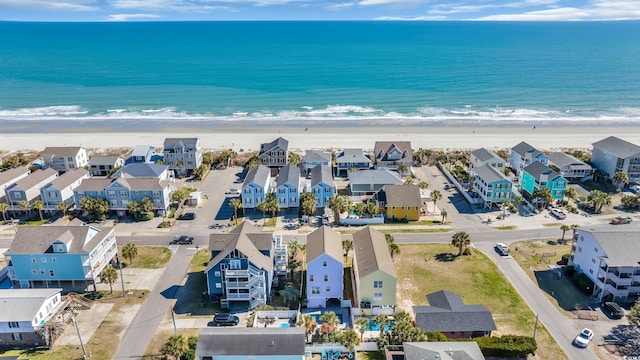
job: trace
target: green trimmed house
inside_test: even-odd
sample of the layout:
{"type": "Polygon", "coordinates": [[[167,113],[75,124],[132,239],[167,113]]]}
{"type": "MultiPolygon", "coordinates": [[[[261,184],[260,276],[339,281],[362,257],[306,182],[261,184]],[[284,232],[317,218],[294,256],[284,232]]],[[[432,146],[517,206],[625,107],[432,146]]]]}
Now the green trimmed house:
{"type": "Polygon", "coordinates": [[[567,188],[568,180],[547,166],[539,162],[533,162],[522,170],[520,178],[520,184],[523,190],[532,195],[537,189],[548,188],[550,189],[554,200],[564,199],[564,194],[567,188]]]}
{"type": "Polygon", "coordinates": [[[484,207],[490,208],[495,204],[499,204],[504,200],[512,200],[512,182],[506,178],[504,174],[491,165],[484,165],[473,169],[473,173],[475,177],[475,181],[473,183],[474,189],[479,196],[484,207]]]}

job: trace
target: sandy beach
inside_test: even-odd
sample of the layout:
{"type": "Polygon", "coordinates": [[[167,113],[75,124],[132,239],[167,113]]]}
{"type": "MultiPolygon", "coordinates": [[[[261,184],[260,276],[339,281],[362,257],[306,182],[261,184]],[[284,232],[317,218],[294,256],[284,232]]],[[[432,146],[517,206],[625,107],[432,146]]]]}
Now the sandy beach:
{"type": "Polygon", "coordinates": [[[554,150],[566,148],[591,148],[592,143],[609,136],[615,136],[640,145],[640,126],[627,125],[584,125],[540,126],[504,124],[488,126],[472,125],[401,125],[377,124],[353,126],[338,126],[332,123],[292,124],[241,123],[235,122],[221,125],[208,125],[163,126],[144,132],[137,127],[131,131],[111,127],[103,128],[75,126],[40,128],[36,130],[4,132],[0,145],[0,150],[6,151],[27,150],[39,151],[48,146],[82,146],[89,149],[101,149],[150,145],[161,148],[165,137],[199,137],[203,147],[208,150],[229,149],[248,151],[258,149],[260,144],[281,136],[288,140],[291,150],[357,148],[372,149],[376,141],[411,141],[413,149],[423,148],[442,149],[509,148],[524,140],[540,150],[554,150]]]}

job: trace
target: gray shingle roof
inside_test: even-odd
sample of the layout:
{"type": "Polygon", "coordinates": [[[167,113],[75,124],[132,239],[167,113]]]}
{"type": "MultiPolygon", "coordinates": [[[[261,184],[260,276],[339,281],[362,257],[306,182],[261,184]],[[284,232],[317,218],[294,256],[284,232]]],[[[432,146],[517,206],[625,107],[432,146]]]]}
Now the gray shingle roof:
{"type": "Polygon", "coordinates": [[[395,270],[384,234],[376,230],[369,226],[353,234],[353,240],[354,258],[356,262],[358,271],[358,276],[361,278],[374,272],[379,270],[397,278],[395,270]]]}
{"type": "Polygon", "coordinates": [[[547,179],[552,179],[560,175],[547,166],[541,163],[542,162],[535,161],[524,168],[523,170],[531,175],[536,179],[541,180],[541,177],[546,176],[547,179]]]}
{"type": "Polygon", "coordinates": [[[398,173],[393,171],[388,170],[372,169],[374,170],[368,169],[370,170],[362,170],[350,172],[348,174],[349,181],[352,185],[361,184],[386,184],[384,185],[394,184],[398,185],[403,183],[402,179],[398,173]]]}
{"type": "Polygon", "coordinates": [[[164,143],[164,148],[170,147],[174,147],[176,144],[181,143],[185,145],[186,146],[196,146],[198,142],[198,138],[165,138],[164,143]]]}
{"type": "Polygon", "coordinates": [[[75,157],[78,153],[82,147],[46,147],[40,155],[45,159],[53,157],[75,157]]]}
{"type": "MultiPolygon", "coordinates": [[[[490,165],[484,165],[479,167],[474,168],[473,171],[476,175],[476,177],[479,177],[483,179],[488,183],[491,183],[495,181],[504,180],[509,180],[502,173],[498,171],[490,165]]],[[[538,163],[540,162],[535,162],[538,163]]]]}
{"type": "Polygon", "coordinates": [[[96,227],[84,226],[24,226],[19,228],[6,254],[40,254],[52,251],[52,245],[54,241],[61,240],[66,243],[72,241],[71,245],[67,252],[77,254],[88,253],[94,249],[97,244],[108,235],[111,229],[101,229],[96,227]],[[91,227],[100,231],[89,241],[85,243],[91,227]]]}
{"type": "Polygon", "coordinates": [[[47,169],[36,171],[30,174],[26,177],[18,181],[6,189],[12,189],[15,187],[25,190],[30,189],[51,177],[57,175],[57,171],[51,168],[47,168],[47,169]]]}
{"type": "Polygon", "coordinates": [[[243,183],[243,187],[247,186],[252,183],[256,183],[257,184],[262,185],[266,183],[268,178],[270,178],[271,170],[267,167],[263,165],[259,165],[255,167],[250,169],[249,170],[246,177],[243,183]]]}
{"type": "Polygon", "coordinates": [[[113,178],[118,178],[122,176],[126,178],[156,178],[160,177],[162,173],[168,169],[168,165],[163,165],[147,163],[132,163],[122,167],[122,168],[110,176],[113,178]]]}
{"type": "Polygon", "coordinates": [[[299,167],[291,164],[287,164],[287,165],[281,168],[278,175],[277,182],[278,187],[288,183],[299,187],[301,179],[300,175],[300,171],[299,167]]]}
{"type": "Polygon", "coordinates": [[[102,165],[109,166],[114,166],[118,160],[119,159],[123,159],[119,156],[93,156],[89,161],[89,166],[93,165],[98,166],[102,165]]]}
{"type": "Polygon", "coordinates": [[[288,141],[282,137],[278,137],[278,138],[272,141],[273,142],[265,143],[261,144],[260,150],[260,154],[264,153],[273,149],[276,148],[283,149],[281,150],[287,151],[288,149],[288,141]]]}
{"type": "Polygon", "coordinates": [[[362,162],[366,163],[370,163],[370,159],[366,156],[364,154],[362,149],[344,149],[336,158],[336,162],[339,163],[345,162],[346,163],[358,163],[362,162]]]}
{"type": "Polygon", "coordinates": [[[614,136],[611,136],[592,144],[593,148],[597,147],[607,152],[611,153],[619,158],[626,158],[640,153],[640,146],[626,141],[621,139],[614,136]]]}
{"type": "Polygon", "coordinates": [[[136,157],[146,157],[149,151],[153,152],[154,148],[152,146],[146,145],[136,145],[133,149],[131,156],[136,157]]]}
{"type": "Polygon", "coordinates": [[[411,143],[408,141],[376,141],[374,148],[374,157],[378,159],[382,153],[381,161],[386,161],[389,151],[395,147],[403,154],[401,160],[412,161],[412,154],[411,143]]]}
{"type": "Polygon", "coordinates": [[[307,162],[331,162],[332,158],[332,157],[331,153],[327,152],[323,152],[318,150],[308,150],[305,152],[304,161],[307,162]]]}
{"type": "Polygon", "coordinates": [[[84,179],[80,185],[74,190],[75,192],[90,191],[100,191],[105,189],[113,180],[108,178],[90,178],[88,179],[84,179]]]}
{"type": "Polygon", "coordinates": [[[153,178],[133,178],[131,179],[127,179],[127,183],[129,184],[129,189],[135,191],[152,190],[150,191],[157,190],[162,190],[169,186],[170,182],[166,180],[161,180],[153,178]]]}
{"type": "Polygon", "coordinates": [[[311,181],[311,185],[312,187],[322,183],[326,184],[333,185],[333,177],[331,167],[321,164],[312,168],[310,173],[311,181]]]}
{"type": "Polygon", "coordinates": [[[532,146],[525,142],[521,142],[512,148],[510,149],[519,155],[524,157],[526,153],[531,153],[536,154],[541,152],[537,150],[532,146]]]}
{"type": "MultiPolygon", "coordinates": [[[[0,306],[0,322],[17,322],[21,321],[30,322],[34,319],[43,304],[45,300],[61,292],[63,289],[51,288],[46,289],[12,289],[0,290],[0,302],[3,306],[0,306]]],[[[62,303],[61,301],[58,305],[62,303]]]]}
{"type": "Polygon", "coordinates": [[[341,234],[325,226],[323,226],[307,235],[306,255],[307,263],[309,263],[320,256],[325,253],[334,258],[341,263],[344,263],[342,244],[342,239],[341,234]]]}
{"type": "Polygon", "coordinates": [[[480,148],[472,152],[471,154],[476,158],[482,162],[495,158],[501,159],[499,156],[492,151],[488,150],[484,148],[480,148]]]}
{"type": "Polygon", "coordinates": [[[561,152],[557,152],[548,156],[548,161],[553,164],[561,168],[564,167],[570,166],[575,169],[580,167],[591,168],[591,166],[580,160],[571,155],[561,152]]]}
{"type": "Polygon", "coordinates": [[[430,332],[434,331],[447,332],[480,331],[491,331],[497,329],[490,311],[483,305],[465,305],[461,298],[458,294],[444,290],[440,290],[426,296],[430,306],[413,306],[413,310],[416,316],[416,323],[421,330],[430,332]]]}
{"type": "Polygon", "coordinates": [[[403,342],[404,354],[404,360],[486,360],[480,349],[477,342],[473,341],[448,341],[446,342],[403,342]]]}
{"type": "Polygon", "coordinates": [[[26,173],[27,175],[30,171],[29,168],[25,167],[19,167],[17,168],[9,169],[3,172],[0,172],[0,185],[2,185],[8,183],[10,183],[6,185],[11,185],[11,182],[16,178],[25,174],[26,173]]]}
{"type": "Polygon", "coordinates": [[[241,252],[255,265],[260,268],[271,271],[273,264],[272,259],[259,251],[262,250],[271,250],[273,242],[272,233],[262,233],[262,231],[249,223],[245,221],[233,229],[227,234],[210,234],[209,249],[220,251],[220,253],[210,260],[206,271],[210,270],[232,251],[236,248],[241,252]]]}
{"type": "Polygon", "coordinates": [[[279,328],[242,327],[225,327],[221,328],[205,328],[200,332],[196,349],[196,356],[200,358],[211,356],[271,356],[275,358],[279,356],[289,356],[296,355],[302,357],[305,352],[305,332],[304,327],[279,328]]]}
{"type": "Polygon", "coordinates": [[[404,185],[386,185],[381,192],[384,192],[384,196],[387,207],[392,206],[400,206],[421,207],[422,203],[419,186],[417,185],[404,185]]]}
{"type": "Polygon", "coordinates": [[[89,172],[85,169],[81,168],[79,169],[71,170],[66,172],[58,177],[49,184],[51,185],[46,187],[50,187],[54,188],[58,190],[61,190],[69,186],[76,181],[83,178],[87,176],[89,172]]]}
{"type": "Polygon", "coordinates": [[[640,241],[637,240],[640,238],[640,231],[636,230],[620,229],[609,229],[585,228],[583,229],[576,229],[577,233],[583,232],[592,234],[605,253],[605,259],[608,266],[628,266],[632,267],[637,266],[640,261],[640,241]]]}

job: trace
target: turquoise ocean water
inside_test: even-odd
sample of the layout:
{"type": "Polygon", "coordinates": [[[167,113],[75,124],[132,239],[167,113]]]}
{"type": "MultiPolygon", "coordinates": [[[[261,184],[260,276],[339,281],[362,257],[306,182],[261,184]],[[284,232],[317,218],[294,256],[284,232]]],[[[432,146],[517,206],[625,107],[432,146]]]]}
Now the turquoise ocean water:
{"type": "Polygon", "coordinates": [[[0,22],[0,125],[18,121],[121,122],[144,124],[144,120],[181,120],[199,122],[215,120],[316,121],[373,120],[435,122],[453,120],[478,121],[640,121],[640,22],[505,23],[479,22],[163,22],[141,23],[22,23],[0,22]]]}

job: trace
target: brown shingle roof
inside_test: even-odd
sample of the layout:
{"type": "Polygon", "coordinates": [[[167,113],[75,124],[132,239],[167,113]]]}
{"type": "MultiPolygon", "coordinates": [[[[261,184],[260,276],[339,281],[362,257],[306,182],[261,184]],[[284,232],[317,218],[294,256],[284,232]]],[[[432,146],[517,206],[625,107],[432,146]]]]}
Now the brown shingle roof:
{"type": "Polygon", "coordinates": [[[89,173],[86,169],[80,168],[82,169],[77,169],[66,172],[51,182],[51,186],[56,189],[61,190],[65,188],[75,182],[75,181],[84,177],[89,173]]]}
{"type": "Polygon", "coordinates": [[[339,233],[325,226],[322,226],[311,233],[307,235],[306,255],[307,263],[309,263],[320,256],[325,253],[334,258],[341,263],[344,263],[343,259],[342,238],[339,233]]]}
{"type": "Polygon", "coordinates": [[[36,171],[30,174],[26,177],[16,182],[12,187],[16,186],[25,191],[32,188],[37,185],[49,178],[53,176],[57,175],[57,171],[50,168],[47,169],[36,171]]]}
{"type": "Polygon", "coordinates": [[[368,226],[367,227],[353,234],[354,259],[358,270],[358,276],[361,278],[374,272],[380,270],[394,277],[397,277],[395,270],[384,234],[368,226]]]}
{"type": "Polygon", "coordinates": [[[92,179],[84,179],[80,185],[75,189],[76,192],[87,191],[101,191],[105,189],[112,181],[112,179],[108,179],[102,178],[95,179],[91,178],[92,179]]]}
{"type": "Polygon", "coordinates": [[[412,161],[412,154],[411,143],[408,141],[376,141],[374,149],[374,158],[376,159],[383,153],[382,161],[386,161],[389,152],[393,147],[397,147],[399,151],[403,154],[401,160],[405,160],[412,161]],[[406,151],[407,155],[405,157],[404,155],[406,151]]]}
{"type": "MultiPolygon", "coordinates": [[[[19,168],[15,168],[7,170],[3,172],[0,172],[0,185],[5,184],[12,181],[16,178],[25,174],[26,173],[27,174],[31,171],[26,167],[17,167],[19,168]]],[[[11,183],[10,183],[6,185],[11,185],[11,183]]]]}

